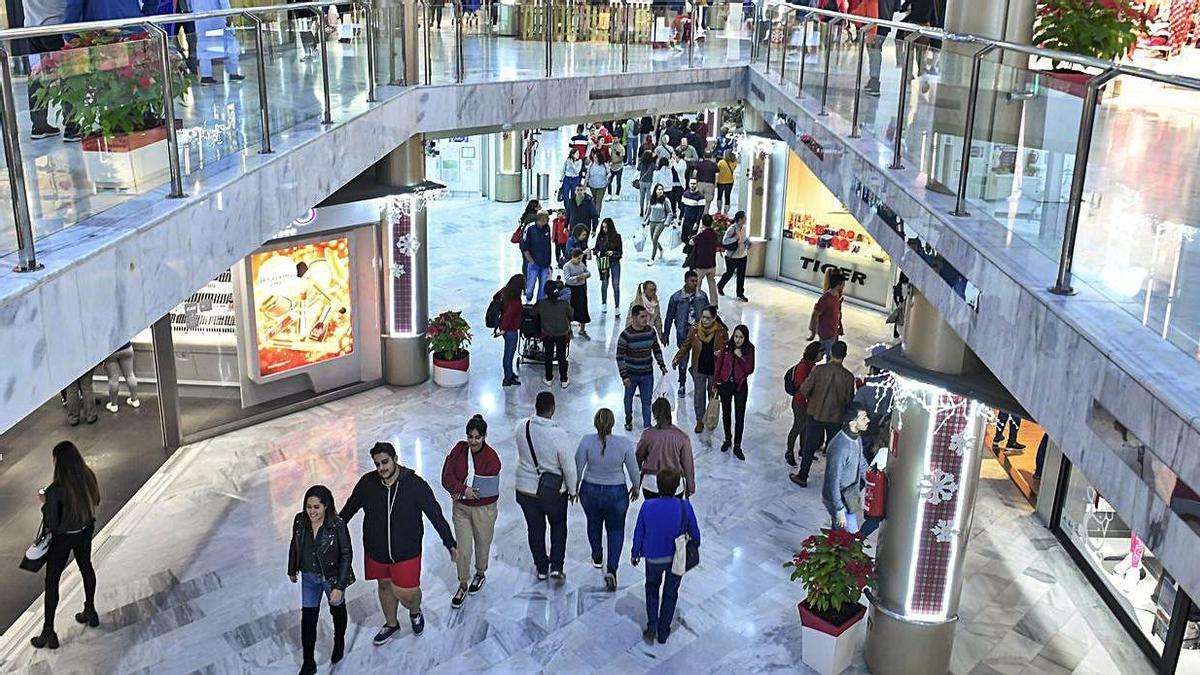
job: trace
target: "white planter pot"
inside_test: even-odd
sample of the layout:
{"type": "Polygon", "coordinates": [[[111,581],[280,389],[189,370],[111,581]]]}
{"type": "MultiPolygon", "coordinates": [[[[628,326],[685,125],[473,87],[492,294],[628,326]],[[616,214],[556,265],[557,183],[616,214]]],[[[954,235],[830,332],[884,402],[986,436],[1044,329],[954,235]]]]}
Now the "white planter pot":
{"type": "Polygon", "coordinates": [[[442,367],[435,358],[432,373],[432,377],[435,384],[445,387],[458,387],[466,384],[469,379],[468,370],[442,367]]]}
{"type": "Polygon", "coordinates": [[[84,149],[83,156],[88,177],[97,190],[129,190],[141,192],[165,182],[169,175],[169,152],[165,138],[135,149],[121,151],[93,150],[84,149]]]}
{"type": "Polygon", "coordinates": [[[802,653],[804,663],[822,675],[837,675],[849,666],[856,652],[860,648],[865,632],[866,622],[860,618],[853,626],[837,636],[802,625],[802,653]]]}

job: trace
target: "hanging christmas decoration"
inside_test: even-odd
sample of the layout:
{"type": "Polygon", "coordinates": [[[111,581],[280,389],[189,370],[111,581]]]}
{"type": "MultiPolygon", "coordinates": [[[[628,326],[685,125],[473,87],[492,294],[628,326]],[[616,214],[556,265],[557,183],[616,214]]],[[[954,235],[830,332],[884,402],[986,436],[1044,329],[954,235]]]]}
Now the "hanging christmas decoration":
{"type": "Polygon", "coordinates": [[[959,486],[954,475],[940,469],[934,469],[931,473],[925,474],[919,484],[920,493],[927,503],[933,506],[950,501],[958,491],[959,486]]]}
{"type": "Polygon", "coordinates": [[[946,519],[938,519],[936,523],[931,529],[931,533],[939,543],[950,543],[959,534],[959,529],[954,527],[950,521],[946,519]]]}

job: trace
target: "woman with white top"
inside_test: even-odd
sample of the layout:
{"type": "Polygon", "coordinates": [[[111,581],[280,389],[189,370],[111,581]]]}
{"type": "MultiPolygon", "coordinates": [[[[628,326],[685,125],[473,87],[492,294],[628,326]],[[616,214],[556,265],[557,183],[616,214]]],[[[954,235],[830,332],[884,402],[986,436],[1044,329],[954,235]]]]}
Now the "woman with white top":
{"type": "Polygon", "coordinates": [[[568,155],[564,163],[562,177],[562,185],[559,196],[559,200],[565,203],[574,193],[575,186],[580,183],[583,171],[583,161],[576,148],[569,149],[568,155]]]}
{"type": "Polygon", "coordinates": [[[671,201],[676,213],[680,211],[682,197],[686,180],[688,166],[683,150],[677,150],[674,157],[670,161],[670,166],[672,178],[670,193],[671,201]]]}
{"type": "Polygon", "coordinates": [[[597,214],[601,212],[604,198],[607,193],[611,172],[608,162],[603,161],[602,153],[598,150],[594,150],[591,155],[591,159],[586,170],[587,187],[591,191],[597,214]]]}
{"type": "Polygon", "coordinates": [[[632,306],[641,305],[646,311],[650,317],[649,324],[655,331],[661,341],[663,333],[663,323],[660,300],[657,291],[657,286],[654,281],[648,280],[640,283],[627,315],[625,326],[627,328],[632,325],[633,317],[632,306]]]}
{"type": "Polygon", "coordinates": [[[660,244],[659,239],[661,235],[675,218],[675,210],[662,184],[656,184],[652,193],[644,222],[650,229],[650,236],[652,244],[652,252],[648,265],[653,266],[657,255],[661,252],[665,254],[665,251],[660,244]]]}
{"type": "Polygon", "coordinates": [[[613,433],[616,418],[610,409],[602,408],[593,416],[596,433],[584,435],[576,451],[575,463],[581,477],[578,494],[585,513],[593,566],[599,569],[605,564],[602,536],[606,531],[608,548],[604,587],[611,592],[617,589],[616,574],[624,541],[624,526],[629,503],[637,499],[640,487],[640,474],[633,443],[629,438],[613,433]]]}

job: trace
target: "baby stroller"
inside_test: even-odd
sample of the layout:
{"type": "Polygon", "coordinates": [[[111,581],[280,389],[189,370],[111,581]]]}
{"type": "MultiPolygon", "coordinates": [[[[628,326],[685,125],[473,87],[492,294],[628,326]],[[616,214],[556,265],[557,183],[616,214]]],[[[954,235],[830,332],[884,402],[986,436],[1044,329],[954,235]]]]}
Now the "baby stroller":
{"type": "MultiPolygon", "coordinates": [[[[545,356],[542,344],[542,338],[540,318],[533,304],[523,305],[516,364],[518,368],[526,363],[541,364],[545,363],[545,356]]],[[[567,343],[566,356],[570,351],[570,339],[567,343]]]]}

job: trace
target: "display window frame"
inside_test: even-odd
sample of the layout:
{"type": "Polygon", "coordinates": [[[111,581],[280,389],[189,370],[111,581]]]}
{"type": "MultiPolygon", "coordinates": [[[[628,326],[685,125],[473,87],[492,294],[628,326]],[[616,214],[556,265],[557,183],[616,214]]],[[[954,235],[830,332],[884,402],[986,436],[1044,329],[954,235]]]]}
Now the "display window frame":
{"type": "MultiPolygon", "coordinates": [[[[1050,530],[1117,620],[1153,665],[1156,672],[1167,675],[1180,672],[1178,667],[1188,621],[1172,620],[1165,636],[1161,653],[1145,634],[1142,628],[1122,604],[1112,587],[1101,576],[1079,548],[1079,544],[1063,526],[1063,514],[1070,491],[1071,478],[1076,468],[1064,454],[1061,461],[1049,526],[1050,530]]],[[[1171,617],[1187,617],[1193,610],[1195,603],[1182,588],[1176,585],[1171,617]]],[[[1091,481],[1081,472],[1080,477],[1091,486],[1091,481]]]]}

